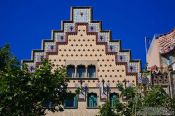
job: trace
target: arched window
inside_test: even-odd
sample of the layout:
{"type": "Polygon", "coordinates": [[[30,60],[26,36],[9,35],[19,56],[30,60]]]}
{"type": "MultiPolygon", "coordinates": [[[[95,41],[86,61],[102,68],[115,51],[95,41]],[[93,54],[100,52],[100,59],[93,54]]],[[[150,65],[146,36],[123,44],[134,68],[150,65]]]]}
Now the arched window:
{"type": "Polygon", "coordinates": [[[85,71],[86,73],[85,66],[83,65],[78,65],[77,68],[77,77],[82,78],[86,77],[85,76],[85,71]]]}
{"type": "Polygon", "coordinates": [[[71,65],[68,65],[67,68],[67,77],[72,77],[70,78],[74,77],[75,71],[75,66],[71,65]]]}
{"type": "Polygon", "coordinates": [[[88,97],[87,101],[88,99],[87,104],[87,105],[89,108],[93,108],[97,107],[97,94],[93,93],[89,93],[87,97],[88,97]]]}
{"type": "Polygon", "coordinates": [[[76,95],[74,94],[69,94],[71,95],[67,97],[64,101],[64,107],[67,108],[77,108],[78,104],[78,99],[76,95]]]}
{"type": "Polygon", "coordinates": [[[119,99],[119,95],[116,93],[111,93],[110,96],[110,106],[113,107],[115,106],[116,102],[118,102],[119,99]]]}
{"type": "Polygon", "coordinates": [[[93,65],[89,65],[87,70],[88,74],[88,78],[89,77],[91,78],[96,77],[96,67],[93,65]]]}

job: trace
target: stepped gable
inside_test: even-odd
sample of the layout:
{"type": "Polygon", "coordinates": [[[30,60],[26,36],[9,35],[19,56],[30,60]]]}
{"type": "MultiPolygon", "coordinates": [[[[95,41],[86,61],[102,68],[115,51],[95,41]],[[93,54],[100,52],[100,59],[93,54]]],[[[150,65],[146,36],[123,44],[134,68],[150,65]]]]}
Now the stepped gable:
{"type": "MultiPolygon", "coordinates": [[[[102,30],[102,22],[93,20],[93,16],[92,9],[91,7],[72,7],[71,10],[70,21],[62,21],[61,28],[61,30],[53,30],[51,40],[43,40],[42,42],[42,46],[41,50],[32,50],[32,53],[31,60],[23,60],[22,62],[28,65],[28,67],[31,72],[35,71],[35,67],[40,64],[43,58],[48,58],[52,61],[55,62],[55,67],[65,66],[67,60],[90,60],[97,61],[99,66],[100,67],[104,67],[102,66],[106,64],[103,64],[104,60],[109,62],[109,65],[111,62],[112,67],[115,65],[114,69],[117,70],[115,67],[118,66],[124,66],[126,75],[134,76],[138,77],[137,76],[140,71],[140,61],[131,59],[131,54],[130,50],[125,50],[121,48],[121,41],[119,40],[113,40],[111,35],[112,35],[110,30],[102,30]]],[[[99,77],[103,77],[105,75],[99,75],[99,77]]],[[[97,69],[101,71],[104,69],[97,69]]]]}

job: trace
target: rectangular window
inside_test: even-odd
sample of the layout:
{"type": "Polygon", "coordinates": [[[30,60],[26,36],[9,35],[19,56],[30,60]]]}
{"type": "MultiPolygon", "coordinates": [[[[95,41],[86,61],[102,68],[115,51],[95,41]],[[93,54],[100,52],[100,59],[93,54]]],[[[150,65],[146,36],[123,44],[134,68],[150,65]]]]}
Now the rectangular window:
{"type": "Polygon", "coordinates": [[[77,108],[78,104],[78,100],[76,95],[73,95],[73,96],[66,98],[64,102],[64,108],[77,108]]]}
{"type": "Polygon", "coordinates": [[[119,95],[115,93],[111,93],[110,96],[110,105],[112,108],[116,106],[114,105],[118,104],[116,103],[119,102],[119,95]]]}
{"type": "Polygon", "coordinates": [[[89,94],[88,95],[87,104],[88,108],[96,108],[97,106],[97,94],[91,93],[89,94]]]}

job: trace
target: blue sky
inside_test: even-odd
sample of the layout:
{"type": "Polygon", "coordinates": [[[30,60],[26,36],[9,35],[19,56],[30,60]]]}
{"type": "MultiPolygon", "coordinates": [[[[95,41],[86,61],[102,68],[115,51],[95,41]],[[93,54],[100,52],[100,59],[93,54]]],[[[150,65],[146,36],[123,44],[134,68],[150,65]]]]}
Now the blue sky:
{"type": "Polygon", "coordinates": [[[155,34],[161,34],[166,33],[172,30],[175,26],[175,0],[0,0],[0,46],[2,46],[6,43],[9,43],[11,45],[11,49],[14,55],[16,55],[19,60],[24,59],[31,59],[31,49],[40,49],[42,39],[50,39],[52,29],[60,30],[61,26],[61,20],[69,20],[70,16],[70,6],[93,6],[93,16],[95,20],[102,20],[103,29],[108,30],[112,30],[112,35],[113,39],[118,39],[122,40],[122,49],[131,49],[132,53],[132,57],[135,59],[141,59],[143,64],[145,63],[145,57],[144,36],[151,37],[155,34]]]}

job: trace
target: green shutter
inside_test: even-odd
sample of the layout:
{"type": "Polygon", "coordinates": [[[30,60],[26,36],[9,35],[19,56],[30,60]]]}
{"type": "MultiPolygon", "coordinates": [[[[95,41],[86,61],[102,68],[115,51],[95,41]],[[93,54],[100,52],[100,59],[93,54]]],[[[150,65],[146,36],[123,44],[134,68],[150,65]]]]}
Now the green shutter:
{"type": "Polygon", "coordinates": [[[88,107],[92,108],[97,107],[97,96],[96,96],[92,94],[90,94],[88,98],[88,107]]]}
{"type": "Polygon", "coordinates": [[[77,108],[78,106],[78,98],[75,94],[74,99],[74,107],[77,108]]]}
{"type": "Polygon", "coordinates": [[[117,101],[118,97],[116,94],[113,94],[110,99],[111,108],[112,107],[114,107],[117,101]]]}

